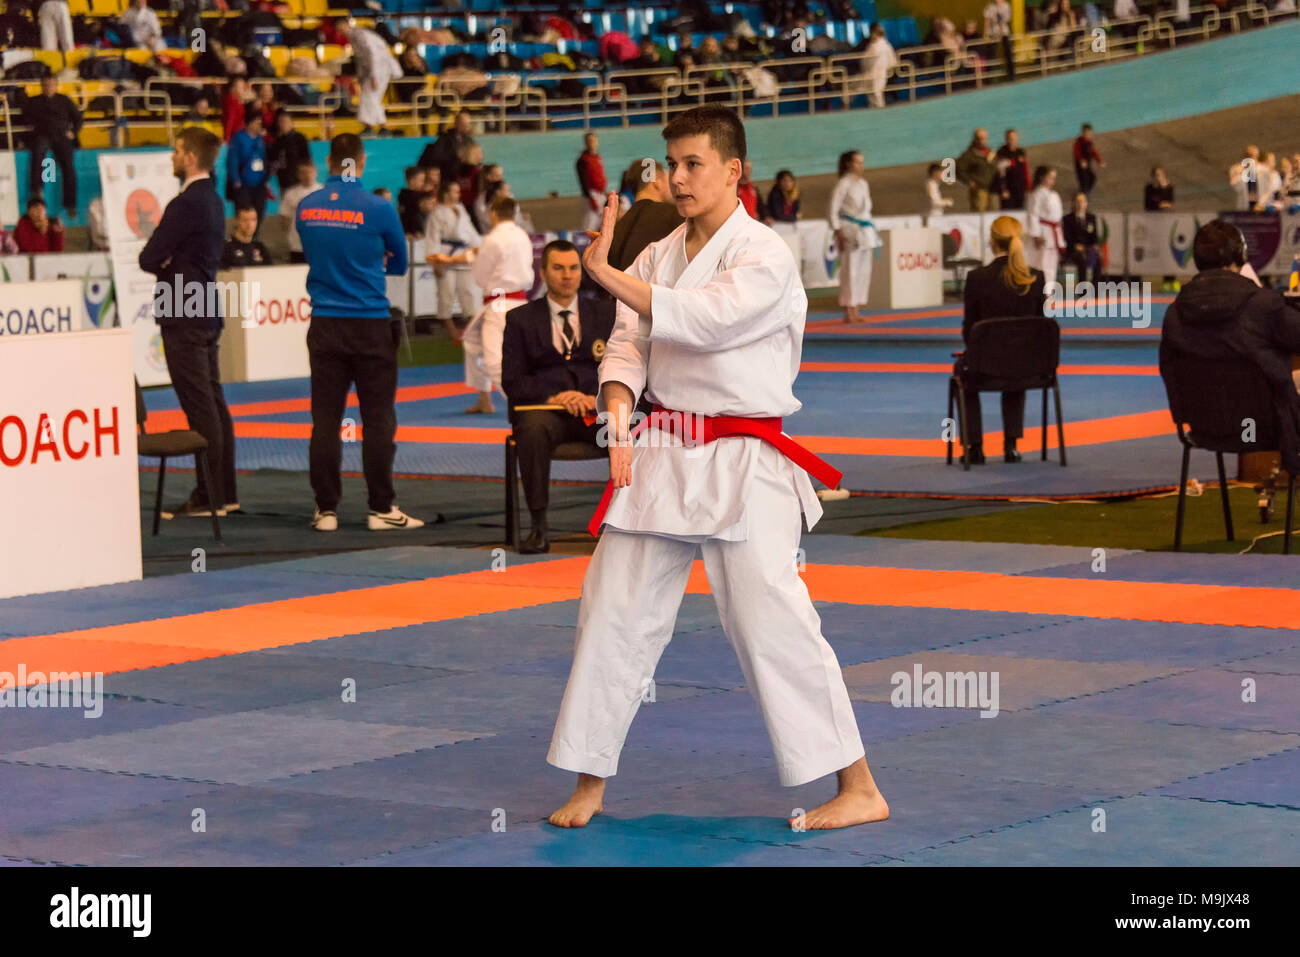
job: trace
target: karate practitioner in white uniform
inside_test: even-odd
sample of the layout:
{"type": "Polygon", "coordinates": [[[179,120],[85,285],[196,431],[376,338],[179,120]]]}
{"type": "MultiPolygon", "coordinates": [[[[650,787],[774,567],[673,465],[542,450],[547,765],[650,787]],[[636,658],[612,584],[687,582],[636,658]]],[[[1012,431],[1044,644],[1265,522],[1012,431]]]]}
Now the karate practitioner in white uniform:
{"type": "MultiPolygon", "coordinates": [[[[630,446],[629,418],[648,377],[650,399],[703,427],[704,417],[735,416],[747,421],[791,415],[801,407],[791,388],[799,367],[807,304],[797,265],[786,243],[768,227],[748,216],[736,193],[746,152],[743,125],[731,110],[708,105],[683,113],[664,129],[672,196],[686,223],[642,251],[626,273],[610,267],[607,257],[619,206],[615,193],[608,196],[601,226],[583,258],[589,275],[618,299],[616,325],[601,365],[598,410],[608,414],[612,498],[582,588],[574,661],[547,758],[550,764],[579,773],[576,792],[549,820],[554,826],[583,827],[601,808],[606,777],[616,774],[622,744],[673,628],[693,561],[701,553],[721,620],[767,726],[782,784],[793,787],[838,771],[839,794],[790,824],[813,830],[885,819],[889,810],[871,776],[842,673],[795,565],[802,511],[811,528],[822,513],[807,473],[765,438],[737,434],[685,446],[676,436],[646,427],[630,446]]],[[[780,441],[779,423],[767,423],[780,441]]]]}
{"type": "Polygon", "coordinates": [[[533,250],[530,237],[515,221],[517,202],[509,196],[498,196],[490,210],[492,228],[479,247],[471,266],[472,278],[484,292],[484,305],[467,327],[462,341],[465,353],[466,384],[478,391],[479,400],[465,411],[469,413],[490,413],[494,411],[491,401],[491,387],[500,389],[502,348],[507,311],[524,302],[534,283],[533,250]]]}
{"type": "Polygon", "coordinates": [[[871,220],[872,203],[861,151],[847,151],[840,156],[838,167],[840,178],[832,192],[829,211],[830,227],[834,234],[840,255],[840,287],[839,302],[845,309],[845,323],[854,323],[860,320],[858,307],[867,304],[873,262],[877,248],[883,244],[871,220]]]}
{"type": "Polygon", "coordinates": [[[386,118],[383,101],[390,82],[401,77],[403,73],[400,65],[383,39],[372,30],[351,26],[341,20],[338,25],[340,36],[351,43],[359,88],[357,119],[364,124],[363,135],[384,129],[386,118]]]}
{"type": "Polygon", "coordinates": [[[476,251],[482,239],[460,200],[460,186],[454,179],[439,186],[438,204],[426,219],[427,260],[435,270],[438,317],[446,327],[452,339],[459,342],[463,337],[453,323],[453,302],[457,302],[460,315],[472,318],[481,308],[481,291],[473,281],[471,270],[472,251],[476,251]]]}
{"type": "Polygon", "coordinates": [[[1025,211],[1027,219],[1025,257],[1028,265],[1043,272],[1048,283],[1056,281],[1061,251],[1065,246],[1061,225],[1063,218],[1063,205],[1060,197],[1054,190],[1056,172],[1053,168],[1040,166],[1034,172],[1034,189],[1027,198],[1025,211]]]}

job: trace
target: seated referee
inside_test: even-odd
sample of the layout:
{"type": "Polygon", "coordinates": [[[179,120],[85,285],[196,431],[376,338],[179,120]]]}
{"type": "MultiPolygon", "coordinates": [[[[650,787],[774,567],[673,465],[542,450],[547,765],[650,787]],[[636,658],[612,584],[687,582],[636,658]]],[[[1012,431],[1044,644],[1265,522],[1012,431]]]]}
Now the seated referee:
{"type": "Polygon", "coordinates": [[[584,300],[580,306],[577,294],[583,275],[577,248],[565,239],[549,242],[542,251],[542,273],[548,295],[512,309],[506,316],[502,358],[502,388],[510,404],[526,501],[531,514],[532,530],[518,550],[525,555],[549,551],[548,513],[550,465],[555,448],[563,442],[582,441],[596,442],[600,426],[595,423],[598,367],[616,319],[613,300],[584,300]],[[559,405],[564,410],[512,410],[526,405],[559,405]]]}

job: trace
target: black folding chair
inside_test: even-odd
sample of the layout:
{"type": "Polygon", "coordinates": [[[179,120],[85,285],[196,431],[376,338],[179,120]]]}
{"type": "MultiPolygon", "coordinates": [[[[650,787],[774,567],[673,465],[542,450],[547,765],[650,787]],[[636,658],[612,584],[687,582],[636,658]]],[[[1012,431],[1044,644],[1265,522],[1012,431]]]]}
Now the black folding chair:
{"type": "MultiPolygon", "coordinates": [[[[1245,359],[1206,359],[1188,356],[1170,355],[1161,364],[1161,372],[1179,439],[1183,448],[1175,533],[1175,551],[1181,550],[1190,452],[1193,448],[1213,451],[1216,457],[1227,540],[1234,541],[1234,535],[1223,455],[1229,453],[1269,452],[1279,448],[1279,426],[1271,386],[1255,364],[1245,359]]],[[[1293,520],[1293,506],[1296,478],[1292,473],[1289,477],[1283,548],[1283,552],[1289,555],[1293,520]]]]}
{"type": "MultiPolygon", "coordinates": [[[[505,497],[506,547],[517,548],[520,539],[519,518],[519,490],[518,453],[513,432],[505,438],[505,497]]],[[[582,461],[608,457],[608,450],[593,443],[574,441],[559,443],[552,456],[552,461],[582,461]]],[[[513,431],[515,422],[515,411],[512,405],[507,408],[513,431]]]]}
{"type": "Polygon", "coordinates": [[[957,239],[947,232],[943,232],[941,236],[942,254],[942,265],[944,270],[952,269],[953,275],[953,280],[959,292],[963,289],[965,276],[969,271],[982,265],[982,260],[975,258],[958,258],[959,246],[957,239]]]}
{"type": "MultiPolygon", "coordinates": [[[[147,411],[141,387],[135,379],[136,416],[138,429],[137,446],[139,455],[158,458],[160,462],[156,492],[152,534],[159,534],[166,464],[168,458],[191,455],[195,458],[196,466],[205,477],[206,488],[210,490],[217,487],[214,483],[207,452],[208,442],[200,433],[190,430],[173,430],[166,432],[149,434],[146,430],[147,411]]],[[[217,542],[222,542],[216,506],[211,505],[211,519],[214,536],[217,542]]]]}
{"type": "MultiPolygon", "coordinates": [[[[1054,319],[1033,316],[983,320],[971,327],[966,352],[956,355],[961,360],[949,381],[948,400],[948,418],[952,420],[955,404],[963,449],[962,462],[964,470],[970,469],[965,394],[968,384],[980,392],[1042,389],[1042,434],[1041,459],[1047,461],[1047,395],[1049,388],[1054,394],[1060,465],[1065,468],[1067,461],[1057,369],[1059,364],[1060,328],[1054,319]]],[[[953,462],[953,437],[947,439],[947,465],[953,462]]]]}

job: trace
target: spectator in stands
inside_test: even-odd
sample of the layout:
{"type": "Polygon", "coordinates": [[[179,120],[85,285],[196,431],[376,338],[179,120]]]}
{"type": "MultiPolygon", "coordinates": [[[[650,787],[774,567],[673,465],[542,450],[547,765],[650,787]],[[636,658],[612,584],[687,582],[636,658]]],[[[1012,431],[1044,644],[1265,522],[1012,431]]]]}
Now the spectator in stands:
{"type": "Polygon", "coordinates": [[[220,269],[232,269],[259,266],[272,265],[273,261],[264,244],[255,238],[260,224],[260,211],[251,205],[237,205],[234,224],[231,237],[225,243],[221,253],[220,269]]]}
{"type": "Polygon", "coordinates": [[[246,109],[245,126],[233,136],[227,148],[227,197],[238,205],[256,209],[258,221],[254,232],[259,234],[268,194],[269,171],[267,167],[267,150],[263,132],[263,119],[260,107],[251,103],[246,109]]]}
{"type": "Polygon", "coordinates": [[[617,221],[608,254],[608,262],[616,268],[627,270],[646,246],[667,236],[683,221],[672,198],[670,179],[665,165],[656,161],[652,167],[646,161],[638,160],[629,166],[623,177],[635,190],[634,199],[627,212],[617,221]]]}
{"type": "Polygon", "coordinates": [[[28,199],[25,215],[19,219],[14,232],[14,238],[21,253],[63,252],[64,248],[64,232],[62,224],[57,217],[53,218],[48,217],[45,201],[39,198],[28,199]]]}
{"type": "Polygon", "coordinates": [[[640,55],[638,46],[627,33],[620,31],[607,31],[600,36],[598,43],[598,54],[600,59],[613,66],[628,66],[640,55]]]}
{"type": "Polygon", "coordinates": [[[456,114],[452,127],[423,149],[417,165],[424,167],[439,167],[441,176],[441,182],[445,184],[458,179],[461,163],[460,158],[464,150],[475,143],[471,133],[471,118],[469,112],[461,111],[456,114]]]}
{"type": "Polygon", "coordinates": [[[359,87],[359,102],[357,116],[363,125],[362,135],[390,136],[392,131],[385,129],[386,114],[383,105],[383,98],[390,82],[402,76],[402,68],[393,56],[387,43],[373,30],[353,26],[346,21],[339,21],[336,32],[347,42],[351,42],[359,87]]]}
{"type": "Polygon", "coordinates": [[[222,105],[223,115],[223,138],[229,143],[233,136],[244,127],[246,119],[246,106],[255,100],[246,78],[241,76],[234,76],[229,81],[222,105]]]}
{"type": "Polygon", "coordinates": [[[397,202],[398,214],[406,236],[417,239],[423,235],[425,225],[419,209],[419,202],[424,193],[424,172],[419,166],[409,166],[404,171],[405,185],[399,192],[397,202]]]}
{"type": "Polygon", "coordinates": [[[752,180],[753,164],[749,159],[744,159],[742,166],[742,174],[737,186],[738,198],[751,218],[759,219],[758,206],[759,202],[758,191],[752,180]]]}
{"type": "Polygon", "coordinates": [[[129,32],[134,46],[152,49],[156,51],[165,48],[161,28],[157,14],[148,7],[148,0],[132,0],[131,4],[122,15],[122,21],[129,32]]]}
{"type": "Polygon", "coordinates": [[[599,143],[597,134],[589,130],[583,137],[584,149],[576,161],[575,168],[583,204],[583,218],[581,228],[585,230],[599,230],[607,193],[608,184],[602,159],[599,153],[599,143]]]}
{"type": "Polygon", "coordinates": [[[391,191],[386,187],[378,187],[372,191],[374,195],[379,197],[387,202],[391,204],[393,201],[393,197],[391,191]]]}
{"type": "Polygon", "coordinates": [[[1030,186],[1030,168],[1025,150],[1019,147],[1018,132],[1014,129],[1007,129],[1004,142],[997,152],[995,159],[998,174],[997,185],[1000,195],[1000,208],[1007,210],[1018,210],[1024,208],[1025,198],[1030,186]]]}
{"type": "Polygon", "coordinates": [[[298,205],[304,197],[322,188],[317,179],[317,167],[309,157],[299,162],[296,171],[297,179],[294,184],[282,189],[279,212],[285,222],[290,264],[298,264],[307,262],[302,250],[301,238],[297,229],[296,216],[298,205]]]}
{"type": "Polygon", "coordinates": [[[1294,213],[1300,205],[1300,154],[1289,159],[1284,157],[1281,161],[1281,170],[1283,177],[1284,200],[1288,211],[1294,213]]]}
{"type": "Polygon", "coordinates": [[[20,250],[16,241],[11,233],[0,226],[0,256],[5,256],[18,255],[20,250]]]}
{"type": "Polygon", "coordinates": [[[299,183],[299,167],[304,163],[311,163],[310,146],[305,136],[299,131],[295,129],[292,114],[282,108],[275,114],[273,127],[275,135],[267,150],[267,157],[269,168],[276,176],[282,195],[284,190],[299,183]]]}
{"type": "Polygon", "coordinates": [[[1162,324],[1159,361],[1163,376],[1170,360],[1183,355],[1212,360],[1246,359],[1256,365],[1270,385],[1279,426],[1281,465],[1294,476],[1300,468],[1300,400],[1292,374],[1292,356],[1300,352],[1300,310],[1290,307],[1278,292],[1260,287],[1241,272],[1248,260],[1245,238],[1236,226],[1216,219],[1200,227],[1193,241],[1193,256],[1198,272],[1182,289],[1168,309],[1162,324]]]}
{"type": "Polygon", "coordinates": [[[261,107],[263,118],[263,129],[268,134],[273,134],[276,128],[276,117],[280,109],[284,104],[277,98],[273,86],[268,83],[262,83],[256,89],[256,101],[261,107]]]}
{"type": "MultiPolygon", "coordinates": [[[[639,46],[639,55],[633,59],[622,64],[623,68],[637,70],[658,70],[666,67],[659,50],[653,39],[647,35],[641,39],[639,46]]],[[[639,96],[652,95],[661,92],[667,83],[668,77],[664,75],[647,75],[627,77],[625,81],[629,94],[639,96]]],[[[703,62],[702,57],[696,57],[697,62],[703,62]]]]}
{"type": "Polygon", "coordinates": [[[70,98],[57,92],[57,80],[52,76],[44,76],[41,81],[41,93],[26,100],[22,110],[23,122],[33,128],[30,135],[29,192],[32,196],[42,196],[44,192],[43,168],[47,154],[52,153],[62,181],[62,203],[69,217],[75,217],[77,205],[77,185],[73,153],[77,146],[83,117],[70,98]]]}
{"type": "Polygon", "coordinates": [[[888,73],[898,65],[898,58],[894,49],[888,40],[883,27],[877,23],[872,25],[869,39],[865,52],[870,59],[868,91],[869,101],[872,107],[883,107],[887,104],[885,90],[888,80],[888,73]]]}
{"type": "Polygon", "coordinates": [[[1098,226],[1095,214],[1088,211],[1088,200],[1086,194],[1078,193],[1075,197],[1072,212],[1064,218],[1062,225],[1065,245],[1065,260],[1074,264],[1078,270],[1079,279],[1096,283],[1100,279],[1101,263],[1098,226]]]}
{"type": "Polygon", "coordinates": [[[483,151],[481,146],[476,143],[472,143],[462,150],[456,180],[461,186],[461,200],[467,210],[472,209],[480,191],[480,181],[483,159],[483,151]]]}
{"type": "Polygon", "coordinates": [[[66,54],[74,48],[73,26],[67,0],[45,0],[40,4],[38,16],[40,26],[41,46],[43,50],[63,53],[66,66],[66,54]]]}
{"type": "Polygon", "coordinates": [[[432,250],[427,257],[437,279],[438,316],[453,339],[459,340],[460,336],[453,321],[453,301],[459,306],[455,314],[468,319],[478,311],[481,293],[473,283],[470,267],[472,252],[480,244],[480,237],[461,201],[459,184],[453,179],[442,183],[439,191],[438,204],[426,223],[427,248],[432,250]]]}
{"type": "Polygon", "coordinates": [[[801,203],[798,186],[793,173],[786,168],[777,172],[772,188],[769,192],[765,206],[765,221],[768,225],[783,224],[795,224],[799,220],[801,203]]]}
{"type": "Polygon", "coordinates": [[[211,110],[209,98],[205,95],[200,95],[195,100],[182,122],[185,126],[198,125],[203,125],[216,119],[211,110]]]}
{"type": "Polygon", "coordinates": [[[1283,179],[1277,168],[1277,161],[1274,152],[1265,152],[1258,163],[1256,176],[1258,188],[1257,206],[1262,212],[1276,212],[1281,201],[1283,179]]]}
{"type": "Polygon", "coordinates": [[[956,166],[956,174],[958,181],[968,186],[970,207],[972,211],[982,212],[989,209],[989,194],[995,183],[997,171],[993,158],[993,152],[988,146],[986,129],[980,128],[975,130],[971,143],[958,159],[956,166]]]}
{"type": "Polygon", "coordinates": [[[1144,210],[1149,211],[1169,211],[1173,209],[1174,193],[1174,188],[1168,179],[1163,168],[1159,166],[1154,166],[1151,171],[1151,179],[1144,187],[1144,210]]]}
{"type": "Polygon", "coordinates": [[[425,88],[429,71],[428,64],[420,53],[418,46],[406,46],[399,60],[403,76],[393,84],[396,95],[404,103],[411,103],[417,93],[425,88]]]}
{"type": "Polygon", "coordinates": [[[500,164],[485,164],[480,172],[478,193],[470,210],[472,219],[478,231],[484,234],[491,230],[490,203],[494,199],[498,185],[504,182],[504,172],[500,164]]]}
{"type": "Polygon", "coordinates": [[[984,24],[984,36],[989,42],[997,45],[1002,55],[1008,81],[1015,81],[1015,62],[1012,44],[1012,11],[1009,0],[990,0],[983,10],[984,24]]]}
{"type": "Polygon", "coordinates": [[[1093,126],[1085,122],[1082,126],[1080,136],[1075,139],[1073,149],[1075,171],[1080,193],[1089,194],[1096,184],[1096,168],[1106,168],[1093,141],[1093,126]]]}
{"type": "Polygon", "coordinates": [[[926,183],[927,198],[930,216],[940,216],[945,214],[955,201],[951,197],[943,197],[941,189],[943,174],[943,165],[936,163],[931,163],[928,168],[926,183]]]}
{"type": "MultiPolygon", "coordinates": [[[[1029,267],[1021,237],[1022,225],[1011,216],[998,216],[990,226],[990,247],[995,257],[992,262],[969,273],[965,282],[962,333],[963,341],[968,341],[974,325],[989,319],[1045,315],[1045,274],[1029,267]]],[[[1010,391],[1001,393],[1001,408],[1004,433],[1004,462],[1015,463],[1022,461],[1016,445],[1023,432],[1025,391],[1010,391]]],[[[980,397],[977,390],[966,388],[965,393],[966,419],[966,450],[972,465],[985,465],[980,397]]],[[[953,371],[968,382],[970,377],[964,375],[963,356],[959,355],[953,371]]]]}

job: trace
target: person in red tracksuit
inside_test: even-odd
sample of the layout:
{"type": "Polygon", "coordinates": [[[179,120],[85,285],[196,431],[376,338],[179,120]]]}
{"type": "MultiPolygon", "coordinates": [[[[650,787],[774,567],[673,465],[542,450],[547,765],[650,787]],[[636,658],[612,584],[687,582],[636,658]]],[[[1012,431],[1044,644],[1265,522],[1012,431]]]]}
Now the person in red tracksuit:
{"type": "Polygon", "coordinates": [[[1106,168],[1101,158],[1092,137],[1093,131],[1092,124],[1082,124],[1080,136],[1074,141],[1073,150],[1074,164],[1080,192],[1088,195],[1096,183],[1096,168],[1106,168]]]}
{"type": "Polygon", "coordinates": [[[576,170],[584,203],[584,218],[582,226],[583,230],[599,230],[607,183],[602,159],[598,151],[598,138],[595,132],[587,132],[584,137],[585,150],[579,157],[576,164],[576,170]]]}
{"type": "Polygon", "coordinates": [[[63,252],[64,247],[64,231],[61,223],[57,218],[49,219],[45,202],[37,197],[28,201],[26,215],[19,219],[14,232],[14,238],[21,253],[63,252]]]}

